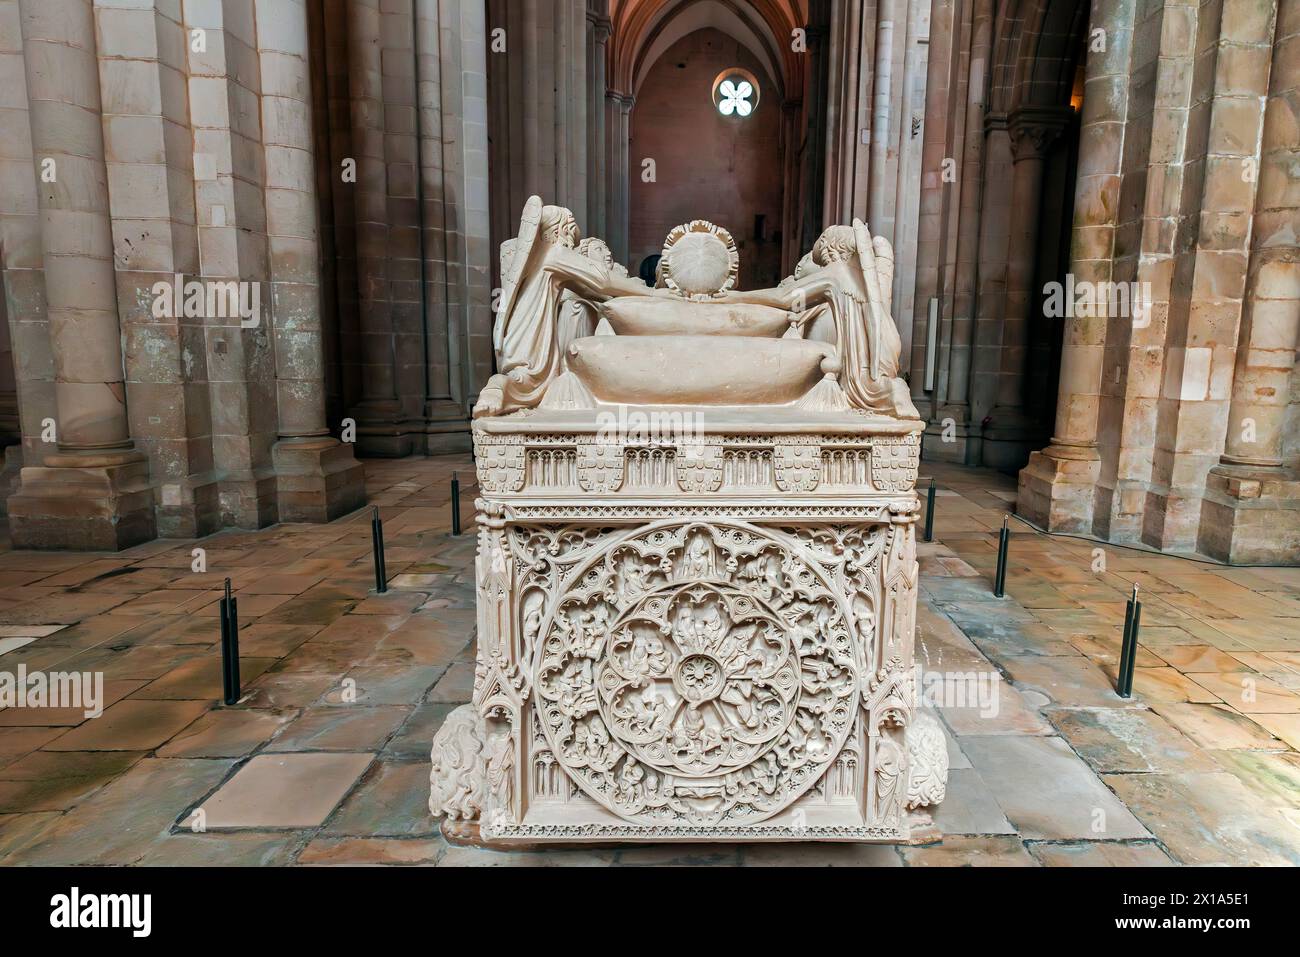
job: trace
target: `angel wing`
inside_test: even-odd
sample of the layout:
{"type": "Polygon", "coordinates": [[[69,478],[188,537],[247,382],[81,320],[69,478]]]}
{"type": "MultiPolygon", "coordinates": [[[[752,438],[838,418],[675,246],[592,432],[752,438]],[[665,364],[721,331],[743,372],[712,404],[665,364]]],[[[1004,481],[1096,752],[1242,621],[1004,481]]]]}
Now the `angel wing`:
{"type": "Polygon", "coordinates": [[[882,303],[886,315],[892,315],[890,306],[892,302],[893,278],[895,267],[894,252],[890,243],[884,236],[873,236],[872,243],[876,260],[876,267],[879,279],[880,290],[883,296],[882,303]]]}
{"type": "Polygon", "coordinates": [[[522,213],[519,232],[517,237],[502,244],[501,259],[502,295],[493,334],[494,349],[499,357],[502,350],[506,323],[512,308],[524,273],[539,232],[543,203],[538,195],[529,196],[522,213]]]}
{"type": "MultiPolygon", "coordinates": [[[[880,330],[883,322],[890,321],[883,304],[875,252],[869,231],[865,223],[859,218],[854,218],[852,227],[854,232],[856,249],[868,296],[868,315],[870,319],[868,326],[870,353],[870,378],[877,379],[880,375],[879,351],[880,347],[880,330]]],[[[889,270],[892,277],[892,261],[889,270]]]]}

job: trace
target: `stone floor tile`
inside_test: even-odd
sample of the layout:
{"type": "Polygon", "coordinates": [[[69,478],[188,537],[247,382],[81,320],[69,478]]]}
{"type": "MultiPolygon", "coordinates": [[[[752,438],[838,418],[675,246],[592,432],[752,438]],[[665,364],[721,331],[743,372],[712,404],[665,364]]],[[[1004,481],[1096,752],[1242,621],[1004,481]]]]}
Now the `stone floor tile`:
{"type": "Polygon", "coordinates": [[[1045,866],[1084,867],[1163,867],[1174,866],[1174,861],[1155,842],[1121,842],[1083,841],[1055,843],[1030,842],[1028,846],[1030,853],[1045,866]]]}
{"type": "Polygon", "coordinates": [[[1250,719],[1294,750],[1300,751],[1300,714],[1254,714],[1250,719]]]}
{"type": "Polygon", "coordinates": [[[435,666],[416,665],[396,660],[370,661],[347,672],[340,686],[327,693],[322,700],[325,705],[337,706],[401,704],[420,699],[435,686],[449,669],[435,666]]]}
{"type": "Polygon", "coordinates": [[[187,830],[181,830],[161,836],[146,848],[136,864],[140,866],[191,867],[251,867],[284,866],[291,864],[307,837],[307,832],[265,833],[247,832],[197,833],[187,830]]]}
{"type": "Polygon", "coordinates": [[[1095,664],[1086,657],[1031,656],[1008,656],[1001,661],[1011,679],[1021,688],[1027,688],[1040,692],[1057,705],[1082,707],[1128,707],[1132,704],[1116,694],[1112,684],[1095,664]]]}
{"type": "MultiPolygon", "coordinates": [[[[1216,703],[1221,700],[1218,694],[1172,667],[1150,668],[1135,666],[1133,678],[1133,694],[1135,699],[1147,702],[1163,701],[1169,702],[1216,703]]],[[[1118,666],[1108,665],[1103,669],[1110,683],[1117,683],[1118,666]]]]}
{"type": "MultiPolygon", "coordinates": [[[[218,652],[186,660],[131,695],[131,700],[199,700],[213,702],[224,697],[223,660],[218,652]]],[[[275,658],[255,658],[246,656],[241,649],[239,657],[241,685],[248,685],[277,662],[275,658]]]]}
{"type": "MultiPolygon", "coordinates": [[[[616,851],[605,849],[580,849],[548,848],[545,852],[531,851],[507,851],[465,846],[448,845],[438,860],[437,867],[607,867],[615,862],[616,851]]],[[[734,859],[728,863],[735,864],[734,859]]]]}
{"type": "Polygon", "coordinates": [[[982,707],[977,704],[963,707],[941,707],[935,708],[964,749],[964,738],[970,735],[1043,735],[1052,733],[1052,728],[1035,707],[1029,706],[1024,695],[1004,681],[996,683],[997,697],[990,707],[982,707]]]}
{"type": "Polygon", "coordinates": [[[966,737],[961,742],[964,751],[1019,834],[1026,839],[1117,839],[1149,837],[1145,829],[1061,738],[1029,736],[966,737]]]}
{"type": "Polygon", "coordinates": [[[1267,714],[1300,713],[1300,694],[1294,693],[1263,676],[1252,673],[1233,674],[1189,674],[1191,681],[1216,695],[1233,708],[1245,714],[1267,714]]]}
{"type": "Polygon", "coordinates": [[[397,733],[390,738],[383,751],[384,757],[402,760],[417,760],[429,757],[433,738],[448,714],[458,705],[448,702],[425,702],[415,707],[397,733]]]}
{"type": "Polygon", "coordinates": [[[1274,736],[1260,724],[1277,716],[1260,715],[1255,718],[1248,718],[1221,704],[1188,704],[1155,702],[1151,708],[1202,748],[1214,750],[1234,749],[1276,750],[1285,748],[1285,744],[1274,736]]]}
{"type": "Polygon", "coordinates": [[[466,661],[452,665],[434,686],[428,696],[427,700],[434,702],[465,703],[469,701],[473,690],[474,666],[466,661]]]}
{"type": "Polygon", "coordinates": [[[1154,712],[1135,709],[1076,709],[1058,708],[1048,712],[1049,719],[1076,752],[1098,773],[1163,771],[1168,772],[1217,770],[1215,763],[1192,741],[1154,712]]]}
{"type": "Polygon", "coordinates": [[[76,864],[122,865],[135,863],[157,839],[161,838],[183,812],[210,791],[228,773],[231,761],[147,758],[41,831],[37,837],[4,859],[3,864],[71,865],[76,864]]]}
{"type": "Polygon", "coordinates": [[[67,731],[64,727],[0,727],[0,771],[17,760],[38,749],[67,731]]]}
{"type": "MultiPolygon", "coordinates": [[[[87,718],[85,707],[51,708],[11,707],[0,711],[0,731],[9,727],[59,727],[72,728],[103,718],[87,718]]],[[[101,707],[106,711],[127,696],[145,685],[143,680],[114,680],[106,677],[103,684],[101,707]]],[[[81,750],[75,746],[72,750],[81,750]]]]}
{"type": "Polygon", "coordinates": [[[264,709],[304,708],[316,703],[327,692],[338,685],[341,675],[309,673],[293,673],[273,671],[263,675],[250,685],[243,688],[244,694],[240,702],[242,707],[264,709]]]}
{"type": "MultiPolygon", "coordinates": [[[[358,704],[346,707],[320,707],[307,709],[281,732],[267,747],[268,752],[293,751],[379,751],[414,710],[408,706],[366,706],[358,704]]],[[[430,736],[425,749],[426,753],[433,740],[430,736]]]]}
{"type": "Polygon", "coordinates": [[[969,835],[1010,834],[1015,832],[987,785],[974,769],[950,768],[945,799],[934,813],[934,821],[944,835],[969,835]]]}
{"type": "Polygon", "coordinates": [[[34,840],[49,826],[62,817],[62,813],[57,811],[9,814],[0,814],[0,864],[4,864],[8,856],[26,846],[34,840]]]}
{"type": "Polygon", "coordinates": [[[1300,829],[1271,807],[1261,804],[1235,776],[1226,772],[1219,773],[1107,775],[1105,781],[1181,863],[1196,865],[1300,865],[1300,829]]]}
{"type": "Polygon", "coordinates": [[[380,759],[371,766],[359,784],[326,823],[322,833],[332,835],[393,837],[430,836],[438,832],[439,823],[432,818],[428,810],[429,767],[426,761],[398,762],[380,759]]]}
{"type": "Polygon", "coordinates": [[[1300,807],[1300,754],[1293,751],[1273,752],[1235,750],[1229,751],[1208,752],[1220,766],[1234,775],[1265,804],[1278,809],[1300,807]]]}
{"type": "Polygon", "coordinates": [[[1168,648],[1160,654],[1165,663],[1183,673],[1217,673],[1251,671],[1251,669],[1235,656],[1209,645],[1182,645],[1168,648]]]}
{"type": "Polygon", "coordinates": [[[101,717],[90,720],[47,745],[45,750],[58,751],[112,750],[117,751],[148,751],[159,747],[209,709],[211,703],[202,701],[143,701],[127,699],[119,702],[106,709],[101,717]]]}
{"type": "Polygon", "coordinates": [[[294,828],[315,827],[321,825],[357,781],[375,756],[368,753],[292,753],[255,756],[202,805],[208,830],[235,828],[294,828]]]}
{"type": "Polygon", "coordinates": [[[953,867],[990,866],[1003,867],[1007,866],[1028,867],[1037,866],[1037,862],[1032,858],[1019,838],[1015,836],[986,836],[982,837],[954,836],[936,844],[899,848],[906,867],[929,866],[953,867]]]}
{"type": "Polygon", "coordinates": [[[295,709],[251,709],[238,706],[209,711],[174,737],[157,752],[159,757],[181,758],[242,757],[251,753],[270,739],[298,715],[295,709]]]}
{"type": "Polygon", "coordinates": [[[144,756],[144,752],[74,752],[66,754],[38,750],[4,769],[0,774],[0,813],[17,813],[47,811],[64,811],[78,804],[113,780],[144,756]]]}
{"type": "Polygon", "coordinates": [[[331,866],[404,865],[434,865],[448,846],[440,837],[428,839],[371,838],[363,837],[317,837],[300,854],[297,861],[300,865],[331,866]]]}
{"type": "Polygon", "coordinates": [[[902,860],[897,847],[892,845],[829,842],[800,844],[782,842],[778,843],[740,845],[741,866],[806,867],[847,866],[852,867],[902,867],[902,860]]]}
{"type": "Polygon", "coordinates": [[[655,845],[650,844],[627,847],[617,851],[615,864],[625,866],[734,866],[740,863],[742,847],[737,844],[701,844],[655,845]]]}

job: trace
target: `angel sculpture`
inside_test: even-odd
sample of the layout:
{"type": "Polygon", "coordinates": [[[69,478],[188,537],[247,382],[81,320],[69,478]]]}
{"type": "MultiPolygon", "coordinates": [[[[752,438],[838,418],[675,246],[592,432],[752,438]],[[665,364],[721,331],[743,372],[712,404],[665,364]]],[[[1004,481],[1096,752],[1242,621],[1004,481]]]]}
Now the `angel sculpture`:
{"type": "Polygon", "coordinates": [[[597,302],[619,295],[644,295],[653,292],[640,281],[628,278],[625,269],[613,263],[605,243],[593,239],[579,243],[579,229],[570,209],[544,204],[534,195],[525,204],[518,237],[501,244],[502,296],[492,339],[499,370],[484,386],[473,415],[494,415],[538,405],[547,389],[560,374],[562,352],[573,332],[562,327],[571,319],[562,307],[573,293],[579,298],[597,302]]]}
{"type": "Polygon", "coordinates": [[[893,253],[886,239],[871,236],[864,222],[827,228],[790,277],[773,289],[731,291],[738,273],[736,245],[726,230],[700,219],[673,229],[666,243],[655,289],[629,277],[600,240],[580,240],[572,212],[533,197],[526,203],[518,237],[501,245],[503,291],[493,337],[498,369],[481,392],[474,417],[506,414],[526,408],[585,409],[600,402],[683,405],[788,405],[814,412],[861,411],[907,420],[918,417],[905,384],[898,377],[901,340],[889,313],[887,296],[892,285],[893,253]]]}

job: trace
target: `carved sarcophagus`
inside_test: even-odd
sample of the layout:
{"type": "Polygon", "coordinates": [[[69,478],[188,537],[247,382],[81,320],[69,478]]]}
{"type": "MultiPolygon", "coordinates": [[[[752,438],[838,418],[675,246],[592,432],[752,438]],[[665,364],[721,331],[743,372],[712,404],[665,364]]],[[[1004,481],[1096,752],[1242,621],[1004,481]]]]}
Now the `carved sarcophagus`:
{"type": "MultiPolygon", "coordinates": [[[[805,315],[792,308],[785,336],[754,339],[773,326],[769,304],[741,349],[728,334],[680,335],[695,316],[685,295],[671,335],[599,350],[600,336],[627,336],[637,323],[619,295],[620,333],[601,322],[595,338],[557,341],[560,357],[533,357],[542,380],[523,375],[486,387],[473,430],[478,479],[477,660],[473,702],[455,711],[434,740],[431,807],[450,837],[499,844],[696,840],[801,840],[904,841],[943,795],[947,758],[938,721],[915,707],[914,669],[916,480],[922,423],[902,410],[889,371],[847,383],[841,359],[854,348],[832,334],[815,343],[803,338],[805,315]],[[765,396],[745,356],[762,357],[785,392],[765,396]],[[672,404],[674,370],[689,370],[683,394],[708,394],[712,401],[672,404]],[[802,397],[793,388],[810,353],[813,370],[802,397]],[[662,381],[649,384],[641,355],[660,365],[662,381]],[[715,365],[700,361],[699,352],[714,346],[715,365]],[[863,405],[877,400],[891,407],[893,415],[863,405]]],[[[566,304],[601,319],[600,289],[566,304]]],[[[511,371],[508,291],[498,362],[511,371]]],[[[522,254],[517,248],[502,258],[508,283],[522,254]]],[[[548,321],[565,325],[562,307],[548,321]]]]}

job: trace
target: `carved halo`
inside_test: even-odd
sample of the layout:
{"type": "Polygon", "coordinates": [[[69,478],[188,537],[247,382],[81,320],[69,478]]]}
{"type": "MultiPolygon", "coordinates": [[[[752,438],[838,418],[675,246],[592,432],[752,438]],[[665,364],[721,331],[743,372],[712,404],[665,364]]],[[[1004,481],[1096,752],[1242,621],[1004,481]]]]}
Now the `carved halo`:
{"type": "Polygon", "coordinates": [[[705,220],[696,220],[672,228],[665,241],[660,266],[663,283],[676,292],[691,299],[705,299],[733,288],[737,280],[739,259],[737,247],[730,233],[725,229],[705,220]]]}

